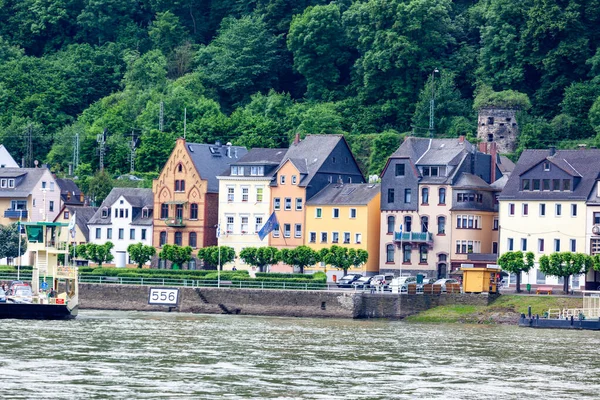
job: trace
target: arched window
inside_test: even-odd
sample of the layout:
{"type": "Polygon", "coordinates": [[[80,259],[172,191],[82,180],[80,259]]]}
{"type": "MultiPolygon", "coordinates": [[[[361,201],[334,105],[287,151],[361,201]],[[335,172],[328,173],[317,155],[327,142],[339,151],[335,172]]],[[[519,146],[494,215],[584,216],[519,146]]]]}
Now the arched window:
{"type": "Polygon", "coordinates": [[[177,169],[178,172],[182,172],[183,168],[182,169],[182,165],[183,164],[179,163],[177,169]]]}
{"type": "Polygon", "coordinates": [[[437,218],[438,230],[438,234],[445,234],[445,227],[446,219],[444,216],[440,216],[437,218]]]}
{"type": "Polygon", "coordinates": [[[421,219],[421,232],[428,232],[428,228],[429,218],[426,216],[422,216],[421,219]]]}
{"type": "Polygon", "coordinates": [[[446,189],[444,188],[440,188],[439,191],[439,204],[446,204],[446,189]]]}
{"type": "Polygon", "coordinates": [[[198,219],[198,204],[196,203],[192,203],[190,206],[190,219],[198,219]]]}
{"type": "Polygon", "coordinates": [[[429,202],[429,190],[427,187],[423,187],[421,191],[421,203],[424,204],[428,204],[429,202]]]}
{"type": "Polygon", "coordinates": [[[182,232],[175,232],[175,237],[174,244],[180,246],[182,246],[182,232]]]}
{"type": "Polygon", "coordinates": [[[167,243],[167,232],[165,231],[161,231],[160,234],[159,244],[161,247],[167,243]]]}
{"type": "Polygon", "coordinates": [[[404,227],[403,231],[406,232],[411,232],[412,230],[412,217],[410,216],[405,216],[404,219],[404,227]]]}
{"type": "Polygon", "coordinates": [[[194,232],[190,232],[189,235],[189,246],[193,248],[196,248],[197,246],[197,234],[194,232]]]}
{"type": "Polygon", "coordinates": [[[391,263],[395,262],[394,261],[394,245],[392,244],[388,244],[386,247],[386,262],[391,263]]]}
{"type": "Polygon", "coordinates": [[[162,204],[161,205],[161,219],[167,219],[169,214],[169,205],[164,203],[162,204]]]}
{"type": "Polygon", "coordinates": [[[395,222],[395,217],[393,216],[388,216],[387,219],[387,232],[388,234],[392,234],[394,232],[395,222]]]}
{"type": "Polygon", "coordinates": [[[197,259],[193,258],[188,262],[188,269],[191,270],[195,270],[196,268],[196,260],[197,259]]]}

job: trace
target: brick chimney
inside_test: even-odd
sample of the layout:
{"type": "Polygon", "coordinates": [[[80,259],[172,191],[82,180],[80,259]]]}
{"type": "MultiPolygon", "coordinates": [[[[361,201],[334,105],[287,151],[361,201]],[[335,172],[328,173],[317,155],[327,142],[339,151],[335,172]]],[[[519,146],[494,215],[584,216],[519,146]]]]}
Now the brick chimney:
{"type": "Polygon", "coordinates": [[[300,141],[300,136],[298,132],[297,134],[296,132],[295,137],[293,144],[297,145],[300,141]]]}
{"type": "Polygon", "coordinates": [[[461,144],[463,144],[465,140],[465,136],[464,135],[460,135],[458,139],[458,142],[461,144]]]}
{"type": "Polygon", "coordinates": [[[487,142],[480,142],[479,145],[479,151],[482,153],[488,154],[487,142]]]}
{"type": "Polygon", "coordinates": [[[491,179],[491,183],[495,182],[496,180],[496,176],[497,156],[497,146],[496,142],[491,142],[490,145],[489,153],[491,156],[491,173],[490,177],[491,179]]]}

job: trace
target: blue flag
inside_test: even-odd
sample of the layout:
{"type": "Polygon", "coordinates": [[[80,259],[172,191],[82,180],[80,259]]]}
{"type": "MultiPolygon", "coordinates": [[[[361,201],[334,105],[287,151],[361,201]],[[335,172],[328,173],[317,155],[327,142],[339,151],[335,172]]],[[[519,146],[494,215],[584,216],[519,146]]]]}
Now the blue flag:
{"type": "Polygon", "coordinates": [[[278,230],[279,229],[279,225],[275,212],[273,212],[263,226],[258,233],[260,240],[263,240],[268,234],[274,230],[278,230]]]}

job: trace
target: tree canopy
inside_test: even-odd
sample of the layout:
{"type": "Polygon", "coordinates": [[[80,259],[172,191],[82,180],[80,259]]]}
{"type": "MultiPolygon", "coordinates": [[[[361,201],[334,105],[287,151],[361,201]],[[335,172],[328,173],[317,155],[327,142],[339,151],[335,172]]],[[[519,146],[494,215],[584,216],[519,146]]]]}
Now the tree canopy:
{"type": "Polygon", "coordinates": [[[520,293],[521,273],[530,271],[534,266],[535,255],[531,252],[524,253],[521,251],[510,251],[502,254],[498,260],[498,265],[500,265],[503,270],[516,275],[516,291],[520,293]]]}

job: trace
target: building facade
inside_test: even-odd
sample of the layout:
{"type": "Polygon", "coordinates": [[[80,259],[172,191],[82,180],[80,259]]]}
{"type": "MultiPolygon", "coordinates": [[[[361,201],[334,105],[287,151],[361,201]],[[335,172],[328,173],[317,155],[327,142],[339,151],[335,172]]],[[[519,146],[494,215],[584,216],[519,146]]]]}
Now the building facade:
{"type": "Polygon", "coordinates": [[[128,245],[142,243],[152,247],[153,217],[153,194],[151,189],[127,188],[114,188],[103,202],[94,215],[88,222],[89,238],[89,243],[103,244],[109,241],[115,245],[111,251],[114,258],[114,264],[118,267],[124,267],[131,262],[127,251],[128,245]]]}
{"type": "Polygon", "coordinates": [[[269,244],[278,248],[293,248],[304,244],[306,240],[305,213],[305,203],[326,186],[333,183],[365,183],[364,178],[343,135],[308,135],[305,139],[300,141],[298,137],[288,150],[282,162],[275,173],[271,189],[271,211],[276,214],[280,229],[272,232],[269,239],[269,244]]]}
{"type": "MultiPolygon", "coordinates": [[[[376,275],[379,271],[379,248],[380,214],[379,210],[380,196],[380,184],[330,184],[306,202],[306,232],[304,244],[318,251],[324,248],[329,248],[333,245],[350,248],[366,250],[370,256],[366,264],[350,270],[365,275],[376,275]]],[[[320,264],[308,271],[326,271],[329,281],[335,275],[340,278],[344,272],[331,267],[320,264]]]]}
{"type": "MultiPolygon", "coordinates": [[[[268,245],[268,238],[260,240],[258,233],[270,215],[271,192],[271,185],[275,171],[288,149],[262,149],[258,148],[251,150],[243,157],[231,164],[230,168],[218,176],[219,184],[219,223],[221,231],[218,240],[219,246],[231,246],[239,256],[239,252],[247,247],[260,247],[268,245]]],[[[224,266],[225,269],[247,269],[252,268],[237,257],[234,261],[224,266]]]]}
{"type": "MultiPolygon", "coordinates": [[[[158,252],[164,244],[176,244],[182,246],[192,246],[195,255],[198,248],[217,245],[217,230],[219,211],[219,183],[217,177],[248,152],[244,147],[224,145],[218,142],[213,145],[189,143],[179,138],[159,177],[153,181],[154,207],[153,243],[158,252]]],[[[196,268],[198,258],[194,257],[188,268],[196,268]]],[[[166,267],[161,261],[155,260],[159,267],[166,267]]]]}
{"type": "MultiPolygon", "coordinates": [[[[548,255],[554,252],[586,252],[592,255],[593,233],[595,205],[587,206],[588,199],[592,197],[600,170],[598,160],[600,150],[524,150],[504,189],[499,196],[500,208],[500,237],[499,242],[500,254],[509,251],[532,251],[535,256],[535,268],[522,276],[522,283],[536,285],[562,285],[562,278],[546,276],[539,270],[538,260],[541,255],[548,255]]],[[[586,286],[583,276],[573,276],[570,284],[575,288],[586,286]]],[[[517,281],[513,275],[511,282],[517,281]]]]}
{"type": "MultiPolygon", "coordinates": [[[[455,139],[433,139],[408,137],[400,147],[389,159],[382,173],[381,186],[381,238],[380,271],[406,275],[422,274],[428,277],[445,277],[451,271],[451,260],[453,249],[456,251],[453,229],[456,223],[453,219],[452,210],[454,198],[460,198],[460,202],[464,201],[463,193],[468,193],[466,203],[470,203],[470,194],[475,196],[473,202],[477,202],[479,198],[472,189],[466,188],[461,192],[457,183],[466,181],[469,174],[487,185],[502,175],[497,154],[492,155],[479,151],[462,137],[455,139]]],[[[466,240],[465,251],[482,252],[481,246],[472,248],[468,247],[469,239],[459,236],[460,244],[458,251],[462,252],[462,241],[466,240]]]]}
{"type": "Polygon", "coordinates": [[[484,143],[496,143],[499,153],[512,153],[516,150],[517,137],[519,133],[519,129],[516,118],[516,109],[493,107],[480,108],[478,115],[478,123],[477,138],[484,143]]]}

